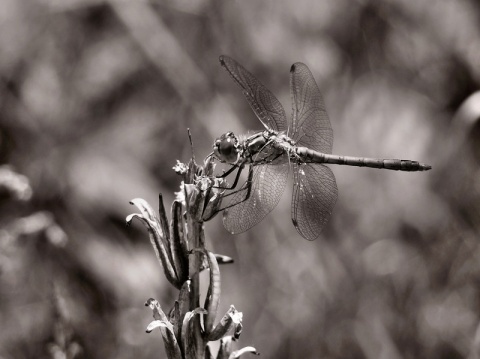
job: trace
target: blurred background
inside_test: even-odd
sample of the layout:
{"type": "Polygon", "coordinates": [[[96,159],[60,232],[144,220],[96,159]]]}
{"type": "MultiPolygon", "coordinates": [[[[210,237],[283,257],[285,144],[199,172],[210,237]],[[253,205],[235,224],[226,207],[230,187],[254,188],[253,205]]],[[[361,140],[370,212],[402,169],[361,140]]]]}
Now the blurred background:
{"type": "Polygon", "coordinates": [[[234,237],[224,230],[219,216],[206,225],[207,245],[215,252],[234,257],[235,264],[222,268],[221,314],[232,304],[244,314],[244,329],[239,346],[253,345],[267,358],[478,358],[480,354],[480,174],[480,4],[475,0],[406,1],[330,0],[263,1],[175,0],[130,2],[117,0],[1,0],[0,11],[0,358],[165,358],[160,334],[144,334],[152,314],[142,303],[154,296],[167,311],[173,304],[178,292],[167,282],[151,248],[145,229],[139,222],[126,229],[124,217],[135,210],[127,201],[140,196],[157,208],[159,192],[169,208],[181,181],[172,169],[177,159],[186,162],[192,156],[186,129],[191,129],[196,159],[200,162],[210,152],[214,139],[229,130],[239,133],[263,129],[235,84],[218,63],[218,55],[227,54],[239,61],[276,95],[290,114],[289,69],[293,62],[306,62],[322,90],[335,134],[334,154],[409,159],[431,164],[433,169],[424,173],[401,173],[332,165],[338,183],[339,199],[321,240],[310,243],[297,234],[290,220],[291,184],[278,206],[263,222],[246,233],[234,237]]]}

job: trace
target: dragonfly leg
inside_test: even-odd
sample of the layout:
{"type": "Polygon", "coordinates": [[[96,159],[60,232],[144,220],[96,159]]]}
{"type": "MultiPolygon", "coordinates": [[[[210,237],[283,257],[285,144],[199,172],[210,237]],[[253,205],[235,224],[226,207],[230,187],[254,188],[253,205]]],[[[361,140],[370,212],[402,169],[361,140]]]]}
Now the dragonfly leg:
{"type": "Polygon", "coordinates": [[[232,207],[237,205],[249,199],[251,194],[252,185],[253,179],[253,166],[250,165],[249,168],[248,178],[246,184],[246,186],[239,189],[235,191],[231,192],[224,196],[223,195],[223,199],[227,197],[245,190],[247,191],[245,198],[244,198],[239,201],[235,203],[230,203],[228,206],[221,208],[214,213],[211,217],[212,217],[218,213],[232,207]]]}
{"type": "Polygon", "coordinates": [[[219,178],[224,178],[234,171],[236,169],[237,169],[237,173],[234,181],[232,185],[228,187],[213,186],[215,187],[213,188],[219,188],[229,190],[234,189],[237,185],[241,174],[244,168],[244,166],[243,164],[239,166],[235,165],[234,165],[226,172],[220,176],[216,177],[219,178]]]}
{"type": "Polygon", "coordinates": [[[231,165],[233,166],[221,175],[216,176],[216,178],[224,178],[226,177],[236,169],[240,167],[239,166],[235,164],[233,165],[231,165]]]}

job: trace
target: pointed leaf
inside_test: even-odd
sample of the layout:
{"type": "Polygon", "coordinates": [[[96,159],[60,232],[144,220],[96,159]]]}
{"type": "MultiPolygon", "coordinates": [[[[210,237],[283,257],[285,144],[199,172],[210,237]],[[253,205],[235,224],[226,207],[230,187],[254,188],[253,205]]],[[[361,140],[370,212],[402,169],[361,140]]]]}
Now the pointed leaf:
{"type": "MultiPolygon", "coordinates": [[[[218,264],[221,265],[234,263],[234,260],[230,257],[224,255],[214,254],[218,264]]],[[[200,272],[202,272],[204,270],[209,268],[207,256],[202,256],[202,262],[200,268],[200,272]]]]}
{"type": "Polygon", "coordinates": [[[159,320],[155,320],[150,323],[147,327],[147,333],[149,333],[158,327],[160,329],[162,336],[164,342],[165,350],[169,359],[182,359],[181,351],[174,333],[172,325],[168,322],[166,322],[159,320]]]}
{"type": "Polygon", "coordinates": [[[207,343],[205,350],[205,359],[214,359],[214,358],[211,352],[210,347],[207,343]]]}
{"type": "Polygon", "coordinates": [[[194,183],[195,181],[195,176],[201,171],[201,167],[197,164],[193,156],[192,157],[188,164],[187,178],[186,181],[188,183],[194,183]]]}
{"type": "Polygon", "coordinates": [[[160,222],[155,213],[148,203],[142,199],[137,198],[131,201],[130,203],[140,209],[141,214],[132,214],[127,217],[127,225],[135,218],[140,220],[146,225],[151,243],[156,255],[162,266],[167,280],[177,288],[181,288],[181,283],[178,279],[173,266],[169,253],[166,248],[160,222]]]}
{"type": "Polygon", "coordinates": [[[155,321],[151,322],[147,328],[147,332],[148,332],[158,327],[161,331],[164,342],[165,348],[168,358],[181,359],[181,351],[174,332],[174,328],[163,311],[158,301],[150,297],[144,305],[151,307],[155,321]]]}
{"type": "Polygon", "coordinates": [[[176,335],[179,338],[181,335],[181,331],[185,314],[189,311],[190,307],[190,285],[191,281],[187,280],[183,285],[179,293],[178,300],[175,302],[178,303],[178,322],[174,327],[176,335]]]}
{"type": "Polygon", "coordinates": [[[179,303],[179,307],[181,315],[183,316],[189,311],[190,305],[190,297],[191,287],[190,289],[191,281],[187,280],[182,287],[179,293],[178,299],[179,303]]]}
{"type": "Polygon", "coordinates": [[[228,359],[230,355],[232,352],[232,338],[231,336],[227,336],[223,338],[222,338],[220,342],[220,346],[219,351],[217,355],[217,359],[228,359]]]}
{"type": "Polygon", "coordinates": [[[163,234],[163,238],[166,245],[168,246],[168,245],[170,241],[170,235],[169,230],[168,221],[163,201],[163,197],[161,193],[159,195],[159,221],[163,234]]]}
{"type": "Polygon", "coordinates": [[[217,313],[220,298],[221,290],[220,280],[221,282],[219,267],[214,254],[211,252],[203,248],[200,249],[194,249],[193,252],[201,252],[206,256],[210,270],[210,281],[205,302],[205,308],[208,312],[204,322],[206,336],[208,337],[212,330],[215,320],[217,313]]]}
{"type": "Polygon", "coordinates": [[[201,218],[203,210],[204,196],[203,192],[194,184],[185,184],[184,187],[186,202],[186,206],[187,212],[195,221],[199,222],[203,219],[201,218]]]}
{"type": "Polygon", "coordinates": [[[210,177],[214,176],[215,161],[213,156],[210,156],[205,159],[203,169],[203,174],[208,177],[210,177]]]}
{"type": "Polygon", "coordinates": [[[218,254],[214,254],[218,264],[220,265],[225,264],[229,264],[234,263],[234,259],[225,255],[218,254]]]}
{"type": "Polygon", "coordinates": [[[220,193],[218,192],[211,194],[211,188],[209,188],[206,192],[206,197],[208,201],[204,207],[205,207],[202,214],[202,218],[205,222],[212,219],[219,213],[219,209],[221,205],[223,197],[223,191],[220,193]]]}
{"type": "Polygon", "coordinates": [[[130,204],[134,205],[140,210],[142,215],[146,218],[152,221],[159,223],[159,220],[155,212],[148,202],[140,198],[135,198],[130,201],[130,204]]]}
{"type": "Polygon", "coordinates": [[[196,308],[194,311],[187,312],[183,320],[181,335],[181,339],[183,351],[185,358],[196,358],[197,349],[195,346],[195,341],[194,330],[192,326],[194,324],[194,320],[195,315],[200,313],[202,314],[206,314],[205,309],[201,308],[196,308]]]}
{"type": "Polygon", "coordinates": [[[229,357],[228,359],[234,359],[238,358],[242,355],[246,353],[250,353],[256,355],[260,355],[260,353],[258,353],[254,347],[248,346],[236,351],[232,352],[229,357]]]}
{"type": "Polygon", "coordinates": [[[241,322],[243,317],[242,313],[237,311],[233,305],[232,305],[212,331],[207,338],[210,341],[215,341],[224,337],[227,333],[229,331],[233,328],[235,328],[235,332],[234,339],[238,339],[241,331],[241,326],[242,326],[241,322]]]}
{"type": "Polygon", "coordinates": [[[170,244],[170,248],[177,277],[181,283],[186,281],[188,277],[188,253],[187,242],[184,231],[184,223],[182,213],[182,205],[179,201],[174,201],[171,210],[172,220],[170,224],[170,231],[171,235],[170,244]]]}
{"type": "Polygon", "coordinates": [[[154,329],[162,327],[166,327],[166,326],[165,322],[159,320],[155,320],[151,322],[150,322],[146,329],[147,334],[148,333],[151,333],[154,329]]]}
{"type": "Polygon", "coordinates": [[[173,326],[174,332],[176,337],[180,339],[180,335],[181,327],[182,320],[179,307],[179,302],[176,300],[173,307],[172,308],[169,313],[168,317],[170,322],[173,326]]]}

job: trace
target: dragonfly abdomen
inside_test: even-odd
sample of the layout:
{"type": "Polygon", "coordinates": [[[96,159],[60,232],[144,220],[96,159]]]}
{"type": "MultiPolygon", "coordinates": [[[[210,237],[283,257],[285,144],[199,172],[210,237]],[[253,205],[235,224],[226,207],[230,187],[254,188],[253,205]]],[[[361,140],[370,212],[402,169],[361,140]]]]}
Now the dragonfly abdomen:
{"type": "Polygon", "coordinates": [[[321,153],[304,147],[298,147],[296,153],[303,161],[313,163],[319,163],[336,164],[353,166],[385,169],[403,171],[425,171],[431,169],[430,165],[423,164],[416,161],[409,160],[389,159],[381,159],[361,157],[344,156],[321,153]]]}

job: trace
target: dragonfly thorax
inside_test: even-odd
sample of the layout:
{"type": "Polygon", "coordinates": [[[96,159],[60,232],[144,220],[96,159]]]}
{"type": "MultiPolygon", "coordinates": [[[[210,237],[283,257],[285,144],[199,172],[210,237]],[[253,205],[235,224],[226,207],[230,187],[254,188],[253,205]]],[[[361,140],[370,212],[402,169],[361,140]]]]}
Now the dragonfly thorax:
{"type": "Polygon", "coordinates": [[[240,158],[241,147],[237,136],[232,133],[234,132],[228,132],[223,134],[220,138],[216,139],[213,146],[214,154],[220,161],[229,163],[233,164],[237,163],[240,158]]]}

